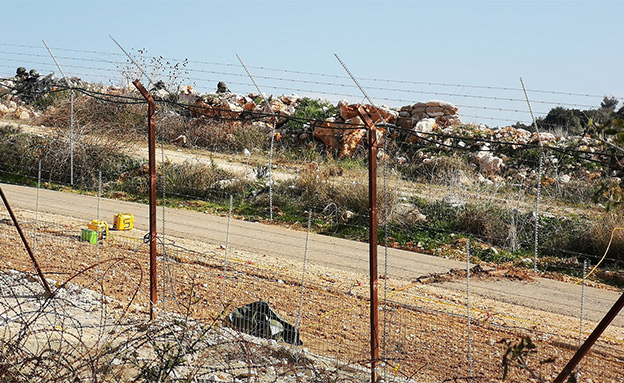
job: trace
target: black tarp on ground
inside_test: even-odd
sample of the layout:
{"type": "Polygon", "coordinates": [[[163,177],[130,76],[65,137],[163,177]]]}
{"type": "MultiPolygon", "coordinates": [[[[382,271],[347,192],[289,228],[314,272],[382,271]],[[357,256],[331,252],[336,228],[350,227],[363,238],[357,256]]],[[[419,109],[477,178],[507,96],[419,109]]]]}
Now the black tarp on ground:
{"type": "Polygon", "coordinates": [[[294,326],[281,318],[271,307],[267,302],[260,300],[235,309],[227,316],[227,320],[238,330],[251,335],[258,337],[280,341],[296,345],[302,345],[299,335],[299,330],[294,326]]]}

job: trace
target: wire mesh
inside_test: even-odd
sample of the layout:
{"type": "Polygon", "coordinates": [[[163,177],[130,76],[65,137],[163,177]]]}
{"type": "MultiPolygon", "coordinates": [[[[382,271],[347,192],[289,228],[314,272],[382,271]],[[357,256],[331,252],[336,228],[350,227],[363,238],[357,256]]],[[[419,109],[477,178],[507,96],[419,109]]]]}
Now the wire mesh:
{"type": "MultiPolygon", "coordinates": [[[[383,141],[384,189],[377,200],[388,221],[381,243],[390,246],[384,266],[383,345],[381,366],[386,380],[476,381],[501,380],[507,367],[508,380],[549,379],[560,370],[575,350],[580,332],[587,337],[608,301],[604,295],[586,293],[584,327],[579,329],[577,304],[547,313],[538,306],[550,304],[551,298],[526,295],[538,278],[526,268],[572,279],[583,276],[583,261],[600,262],[608,234],[622,219],[605,214],[598,221],[580,215],[573,205],[591,203],[591,188],[578,188],[586,179],[569,180],[571,162],[590,164],[604,174],[612,174],[611,152],[603,146],[593,152],[582,145],[567,148],[545,144],[543,157],[530,132],[519,138],[508,129],[490,130],[469,125],[460,131],[416,132],[390,125],[383,141]],[[462,261],[469,242],[472,262],[509,265],[504,275],[471,268],[465,273],[442,267],[426,273],[402,249],[462,261]],[[507,165],[490,175],[480,158],[487,153],[502,157],[507,165]],[[516,278],[524,282],[510,299],[495,289],[516,278]],[[470,307],[465,307],[465,279],[470,278],[470,307]],[[535,197],[542,192],[538,216],[533,211],[535,197]],[[503,302],[495,305],[487,297],[499,297],[503,302]],[[534,234],[538,223],[540,231],[537,243],[534,234]]],[[[224,324],[235,310],[264,300],[287,323],[302,323],[295,331],[285,325],[271,337],[297,348],[298,338],[309,351],[330,359],[334,365],[364,368],[370,361],[366,251],[365,244],[339,240],[329,258],[301,270],[301,260],[288,255],[310,253],[310,257],[328,251],[314,235],[306,249],[301,236],[278,234],[259,224],[252,233],[242,220],[264,223],[271,219],[294,230],[303,230],[309,212],[313,231],[345,239],[366,240],[368,229],[365,146],[358,144],[350,158],[338,158],[312,136],[324,120],[254,112],[243,113],[209,100],[191,107],[178,100],[157,111],[162,147],[158,186],[162,204],[217,215],[238,217],[227,231],[224,218],[210,226],[189,211],[167,210],[167,237],[160,238],[158,265],[161,275],[159,311],[165,316],[172,312],[204,322],[224,324]],[[186,239],[176,237],[169,220],[183,222],[186,239]],[[245,162],[235,159],[244,152],[245,162]]],[[[71,189],[95,196],[144,202],[148,186],[144,142],[144,107],[130,94],[109,95],[90,89],[78,89],[75,104],[74,152],[66,129],[69,98],[57,114],[42,116],[53,127],[40,136],[23,136],[3,127],[0,173],[3,181],[34,186],[40,178],[43,189],[71,189]],[[105,129],[111,140],[94,134],[105,129]]],[[[62,225],[41,213],[51,201],[45,197],[32,218],[29,208],[20,212],[25,231],[33,234],[46,273],[57,280],[72,279],[77,284],[116,298],[120,305],[145,314],[149,301],[144,271],[148,266],[139,211],[136,230],[130,233],[116,232],[95,247],[79,239],[87,218],[67,219],[62,225]],[[103,275],[96,279],[93,262],[103,275]]],[[[576,378],[582,381],[622,381],[622,323],[618,322],[587,356],[576,378]]],[[[13,227],[0,210],[3,269],[31,270],[15,236],[13,227]]],[[[622,260],[615,250],[606,255],[601,278],[621,279],[622,260]]],[[[94,199],[77,201],[72,209],[93,211],[94,199]]],[[[358,127],[347,123],[335,126],[335,132],[356,132],[358,127]]],[[[223,97],[230,103],[254,101],[231,94],[223,97]]],[[[257,304],[258,312],[269,320],[273,315],[265,305],[257,304]]],[[[520,113],[519,106],[498,107],[520,113]]],[[[248,329],[257,336],[261,328],[248,329]]]]}

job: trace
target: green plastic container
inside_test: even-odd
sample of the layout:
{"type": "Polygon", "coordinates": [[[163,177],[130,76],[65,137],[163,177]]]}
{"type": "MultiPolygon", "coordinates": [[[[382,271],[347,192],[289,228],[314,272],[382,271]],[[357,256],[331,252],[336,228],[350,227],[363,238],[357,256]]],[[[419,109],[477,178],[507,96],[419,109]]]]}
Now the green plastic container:
{"type": "Polygon", "coordinates": [[[81,237],[81,241],[86,241],[92,244],[97,244],[97,240],[98,240],[96,231],[88,229],[82,229],[81,237]]]}

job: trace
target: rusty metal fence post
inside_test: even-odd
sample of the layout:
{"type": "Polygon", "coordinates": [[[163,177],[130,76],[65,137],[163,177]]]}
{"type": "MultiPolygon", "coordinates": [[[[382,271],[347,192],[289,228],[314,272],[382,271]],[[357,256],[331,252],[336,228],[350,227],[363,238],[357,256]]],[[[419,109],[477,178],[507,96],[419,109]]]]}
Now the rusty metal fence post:
{"type": "Polygon", "coordinates": [[[53,294],[42,271],[26,238],[16,217],[13,212],[7,199],[1,187],[0,188],[0,195],[18,232],[27,251],[31,259],[39,277],[45,290],[49,297],[52,297],[53,294]]]}
{"type": "Polygon", "coordinates": [[[624,307],[624,293],[623,293],[603,318],[583,344],[553,382],[554,383],[562,383],[573,371],[581,360],[587,353],[596,341],[602,334],[612,321],[624,307]]]}
{"type": "Polygon", "coordinates": [[[378,274],[377,251],[377,190],[376,185],[377,133],[374,123],[367,112],[360,105],[357,110],[368,131],[368,149],[369,203],[369,259],[370,281],[370,327],[371,335],[370,339],[371,353],[371,382],[376,382],[376,367],[379,360],[378,311],[378,274]]]}
{"type": "Polygon", "coordinates": [[[154,117],[155,111],[155,103],[152,97],[138,80],[132,82],[148,103],[148,111],[147,115],[148,123],[148,137],[150,188],[149,189],[149,226],[150,230],[149,234],[150,256],[150,320],[155,319],[154,306],[157,300],[157,271],[156,256],[157,252],[156,231],[156,172],[155,149],[155,121],[154,117]]]}

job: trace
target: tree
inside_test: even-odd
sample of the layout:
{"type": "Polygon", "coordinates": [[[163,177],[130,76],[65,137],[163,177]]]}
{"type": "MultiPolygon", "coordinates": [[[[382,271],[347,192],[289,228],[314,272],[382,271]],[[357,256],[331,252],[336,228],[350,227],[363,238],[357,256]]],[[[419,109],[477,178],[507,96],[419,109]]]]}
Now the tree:
{"type": "Polygon", "coordinates": [[[586,118],[580,110],[576,109],[569,109],[559,106],[550,110],[546,117],[538,119],[538,126],[542,127],[543,126],[545,130],[553,130],[557,127],[566,128],[571,134],[581,134],[584,129],[584,121],[586,118]]]}
{"type": "Polygon", "coordinates": [[[619,100],[614,97],[608,97],[606,95],[600,105],[602,110],[608,110],[611,112],[615,111],[615,109],[617,106],[619,102],[619,100]]]}

